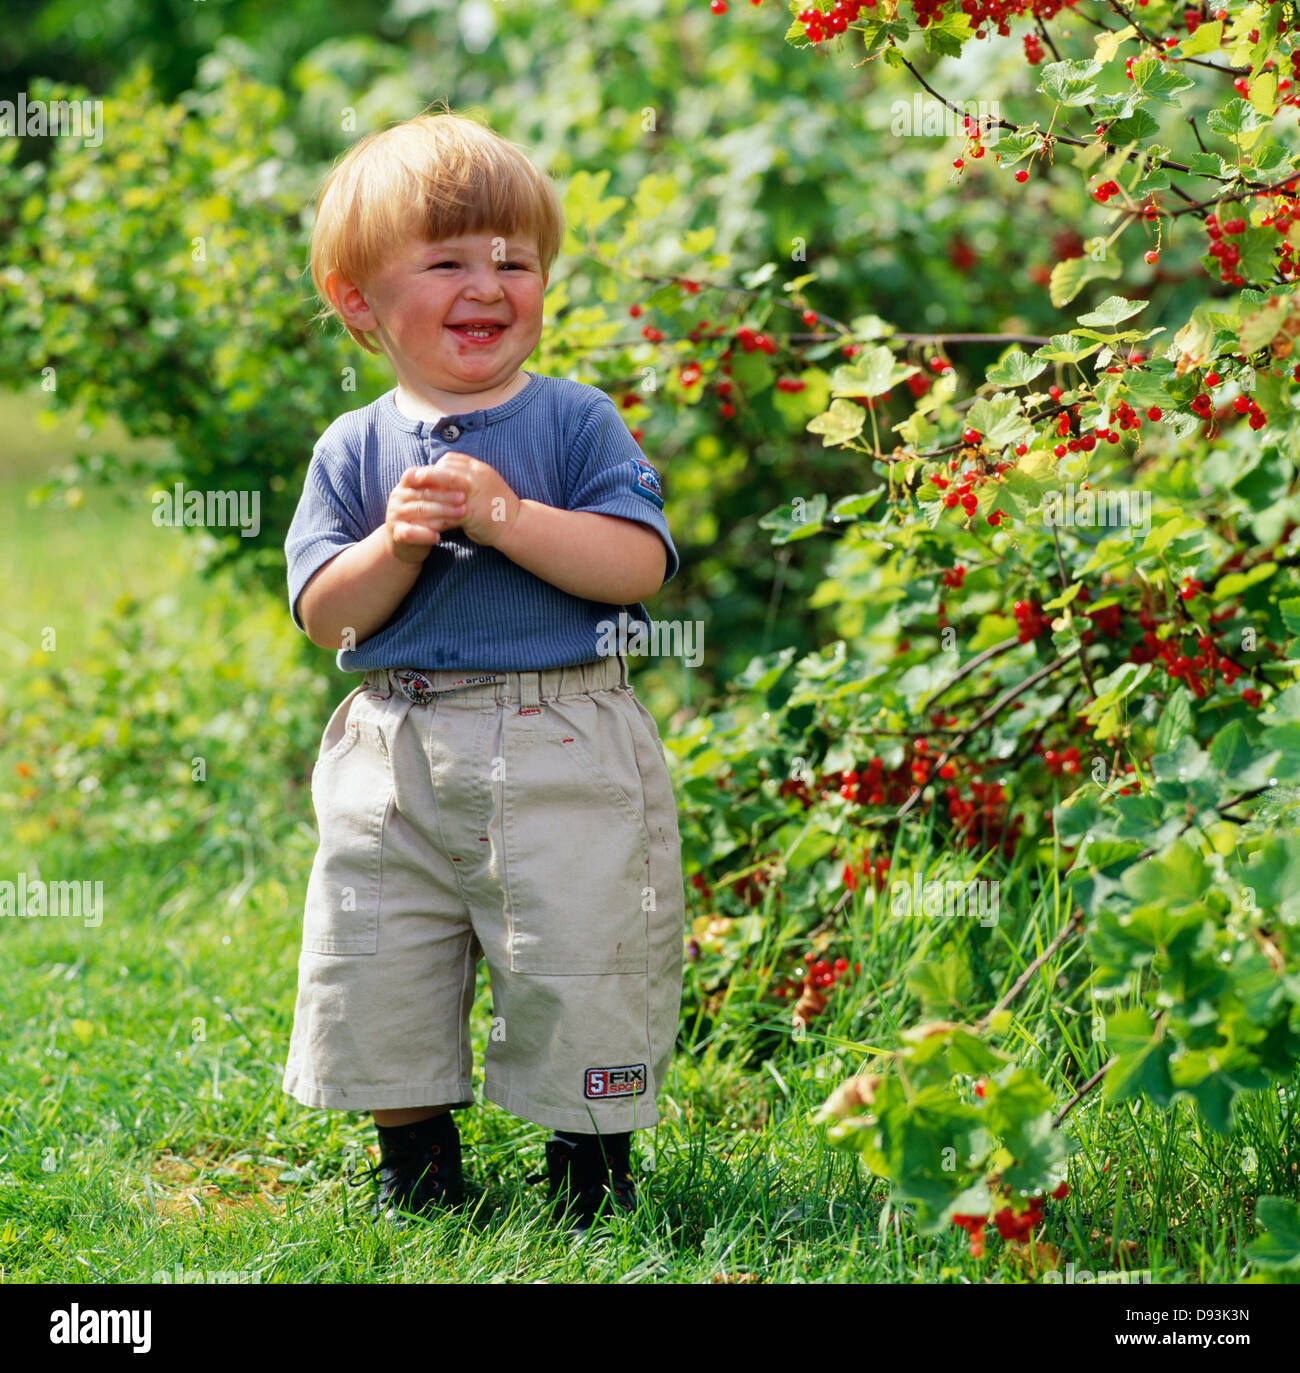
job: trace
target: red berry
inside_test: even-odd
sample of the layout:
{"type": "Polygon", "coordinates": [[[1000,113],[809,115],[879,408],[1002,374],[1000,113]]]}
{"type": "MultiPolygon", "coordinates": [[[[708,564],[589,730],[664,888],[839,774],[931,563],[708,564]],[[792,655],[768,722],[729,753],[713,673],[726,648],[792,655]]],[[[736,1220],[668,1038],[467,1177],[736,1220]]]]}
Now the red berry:
{"type": "Polygon", "coordinates": [[[962,438],[964,443],[974,445],[979,443],[981,439],[980,431],[970,427],[966,427],[963,431],[962,438]]]}

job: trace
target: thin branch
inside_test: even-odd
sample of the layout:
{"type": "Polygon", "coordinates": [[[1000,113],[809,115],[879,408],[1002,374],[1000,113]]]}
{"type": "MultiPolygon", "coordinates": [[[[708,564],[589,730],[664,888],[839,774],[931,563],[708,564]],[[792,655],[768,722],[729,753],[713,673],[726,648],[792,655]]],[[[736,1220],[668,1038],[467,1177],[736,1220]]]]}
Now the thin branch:
{"type": "Polygon", "coordinates": [[[1076,1106],[1093,1090],[1099,1085],[1109,1070],[1117,1060],[1112,1058],[1087,1080],[1075,1095],[1057,1115],[1053,1122],[1053,1127],[1057,1128],[1076,1106]]]}
{"type": "Polygon", "coordinates": [[[983,663],[1016,647],[1020,643],[1017,636],[1000,642],[981,652],[964,664],[938,692],[918,708],[918,715],[922,715],[931,710],[936,703],[954,687],[977,670],[983,663]]]}
{"type": "Polygon", "coordinates": [[[1032,961],[1012,986],[986,1014],[975,1022],[977,1028],[985,1027],[993,1015],[1017,999],[1043,965],[1052,958],[1067,941],[1082,929],[1083,921],[1082,912],[1076,911],[1040,955],[1032,961]]]}
{"type": "MultiPolygon", "coordinates": [[[[1054,521],[1051,528],[1059,574],[1063,593],[1069,588],[1069,578],[1064,565],[1058,530],[1054,521]]],[[[1088,690],[1090,700],[1095,700],[1096,693],[1084,650],[1081,645],[1079,656],[1081,671],[1088,690]]]]}

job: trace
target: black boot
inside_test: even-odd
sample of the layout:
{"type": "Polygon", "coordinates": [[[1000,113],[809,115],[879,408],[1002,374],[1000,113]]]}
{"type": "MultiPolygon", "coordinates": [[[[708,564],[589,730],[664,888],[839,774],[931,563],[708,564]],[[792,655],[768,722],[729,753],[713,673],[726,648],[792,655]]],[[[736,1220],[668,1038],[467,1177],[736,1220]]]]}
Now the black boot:
{"type": "Polygon", "coordinates": [[[630,1132],[602,1135],[555,1132],[545,1146],[547,1174],[534,1176],[530,1181],[548,1180],[549,1201],[558,1220],[567,1214],[571,1232],[589,1229],[599,1212],[608,1217],[615,1209],[630,1212],[636,1208],[635,1180],[630,1167],[630,1132]]]}
{"type": "Polygon", "coordinates": [[[404,1212],[428,1215],[442,1209],[459,1207],[463,1202],[463,1179],[460,1135],[451,1112],[445,1112],[440,1115],[407,1125],[392,1127],[376,1126],[380,1148],[380,1161],[352,1180],[358,1185],[378,1177],[379,1197],[374,1216],[391,1222],[401,1222],[404,1212]]]}

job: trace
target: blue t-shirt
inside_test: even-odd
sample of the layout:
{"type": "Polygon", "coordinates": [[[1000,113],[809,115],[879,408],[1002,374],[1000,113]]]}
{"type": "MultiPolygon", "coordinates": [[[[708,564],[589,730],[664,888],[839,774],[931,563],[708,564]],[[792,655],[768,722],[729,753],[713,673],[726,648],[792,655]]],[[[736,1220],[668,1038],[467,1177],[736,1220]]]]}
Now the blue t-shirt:
{"type": "MultiPolygon", "coordinates": [[[[632,437],[611,398],[594,386],[526,371],[529,383],[511,399],[491,409],[448,415],[436,422],[412,420],[396,409],[395,388],[371,404],[336,418],[317,442],[285,544],[291,614],[301,629],[296,603],[304,586],[322,565],[384,524],[390,494],[407,467],[433,464],[446,451],[462,452],[493,467],[519,497],[566,510],[599,512],[650,526],[661,536],[667,551],[666,582],[680,565],[666,522],[659,477],[632,437]]],[[[611,623],[650,622],[642,604],[621,606],[577,598],[523,568],[493,547],[476,544],[459,529],[450,529],[433,545],[414,585],[384,625],[352,650],[339,651],[338,666],[346,672],[377,668],[468,668],[499,672],[549,669],[590,661],[610,652],[611,623]]]]}

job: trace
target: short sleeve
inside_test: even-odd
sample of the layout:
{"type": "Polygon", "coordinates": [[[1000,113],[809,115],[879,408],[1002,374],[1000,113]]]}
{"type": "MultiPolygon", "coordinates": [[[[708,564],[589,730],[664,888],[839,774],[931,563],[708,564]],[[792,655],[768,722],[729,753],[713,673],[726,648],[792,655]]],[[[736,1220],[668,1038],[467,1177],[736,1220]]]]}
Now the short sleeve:
{"type": "Polygon", "coordinates": [[[664,510],[664,495],[659,474],[632,437],[612,400],[603,393],[599,393],[571,446],[567,468],[566,509],[614,515],[647,525],[658,532],[666,547],[665,583],[678,571],[679,558],[671,538],[664,510]]]}
{"type": "Polygon", "coordinates": [[[304,629],[297,611],[297,601],[303,589],[317,570],[343,550],[366,537],[367,532],[362,526],[358,460],[322,440],[317,446],[308,468],[302,493],[288,532],[285,545],[290,610],[295,624],[304,629]]]}

